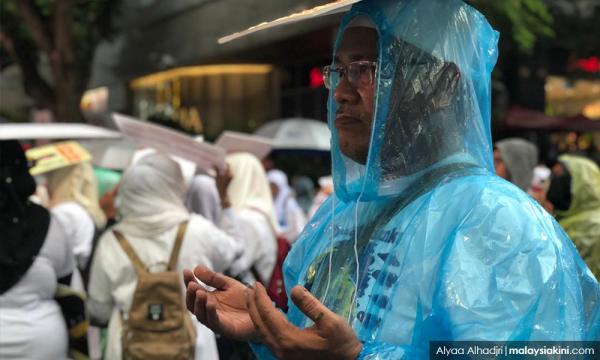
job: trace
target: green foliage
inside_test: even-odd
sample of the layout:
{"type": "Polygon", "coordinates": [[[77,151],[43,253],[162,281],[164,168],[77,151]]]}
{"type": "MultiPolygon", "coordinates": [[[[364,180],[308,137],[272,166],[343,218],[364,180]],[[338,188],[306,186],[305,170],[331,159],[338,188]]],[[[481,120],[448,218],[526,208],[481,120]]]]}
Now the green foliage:
{"type": "MultiPolygon", "coordinates": [[[[37,49],[30,34],[23,21],[19,18],[16,7],[16,0],[0,0],[0,31],[10,36],[14,46],[19,48],[20,51],[23,51],[24,56],[28,56],[33,62],[37,63],[39,57],[38,54],[37,49]]],[[[4,49],[4,46],[0,46],[4,49]]]]}
{"type": "Polygon", "coordinates": [[[85,89],[91,70],[92,61],[97,44],[103,39],[111,37],[111,20],[121,0],[74,0],[70,1],[52,0],[0,0],[0,63],[2,67],[7,66],[12,59],[21,68],[24,90],[37,106],[50,109],[58,119],[80,120],[79,99],[85,89]],[[39,72],[39,62],[41,53],[47,57],[52,76],[53,86],[39,72]]]}
{"type": "Polygon", "coordinates": [[[554,37],[553,22],[553,18],[542,0],[470,0],[469,3],[480,11],[485,15],[495,28],[499,30],[502,34],[509,34],[514,42],[518,45],[519,49],[525,52],[531,52],[538,37],[543,36],[554,37]]]}
{"type": "Polygon", "coordinates": [[[88,61],[92,59],[94,51],[98,42],[102,39],[110,38],[112,34],[111,22],[113,9],[117,8],[118,0],[99,0],[95,1],[77,1],[77,6],[75,6],[73,13],[73,32],[74,42],[77,46],[79,61],[88,61]]]}
{"type": "MultiPolygon", "coordinates": [[[[73,17],[72,32],[74,49],[79,62],[86,62],[91,60],[96,46],[101,39],[110,38],[112,33],[111,22],[114,10],[118,8],[119,0],[86,0],[82,1],[74,1],[74,6],[72,12],[73,17]]],[[[0,30],[9,35],[14,42],[30,49],[30,52],[35,53],[37,49],[25,24],[19,17],[15,2],[23,0],[0,0],[0,30]]],[[[53,19],[55,0],[33,0],[36,12],[41,16],[48,32],[50,34],[53,19]]]]}

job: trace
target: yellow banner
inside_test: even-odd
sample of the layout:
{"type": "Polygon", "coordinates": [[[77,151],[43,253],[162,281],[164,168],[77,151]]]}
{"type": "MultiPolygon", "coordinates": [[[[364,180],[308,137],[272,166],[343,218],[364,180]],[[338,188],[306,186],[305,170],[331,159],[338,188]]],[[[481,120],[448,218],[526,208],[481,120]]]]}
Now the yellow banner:
{"type": "Polygon", "coordinates": [[[74,141],[67,141],[65,142],[55,143],[30,149],[26,151],[26,155],[29,161],[35,162],[34,166],[30,168],[30,172],[33,176],[45,173],[82,162],[91,160],[91,155],[81,145],[74,141]]]}

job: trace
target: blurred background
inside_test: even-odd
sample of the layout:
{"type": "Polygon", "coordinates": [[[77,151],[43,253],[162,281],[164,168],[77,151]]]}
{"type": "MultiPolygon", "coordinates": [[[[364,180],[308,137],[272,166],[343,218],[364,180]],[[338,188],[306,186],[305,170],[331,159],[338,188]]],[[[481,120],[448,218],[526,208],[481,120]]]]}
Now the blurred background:
{"type": "MultiPolygon", "coordinates": [[[[0,116],[2,122],[84,122],[111,128],[109,113],[116,111],[171,127],[213,141],[224,129],[251,133],[270,120],[286,118],[305,118],[325,121],[327,92],[322,82],[321,67],[330,61],[332,43],[340,16],[332,16],[259,33],[222,45],[217,44],[217,39],[255,24],[329,2],[325,0],[100,0],[96,1],[0,0],[0,116]]],[[[500,33],[500,57],[493,75],[493,140],[513,136],[524,137],[538,145],[542,162],[563,152],[580,152],[600,162],[600,0],[471,0],[470,4],[484,13],[500,33]]]]}

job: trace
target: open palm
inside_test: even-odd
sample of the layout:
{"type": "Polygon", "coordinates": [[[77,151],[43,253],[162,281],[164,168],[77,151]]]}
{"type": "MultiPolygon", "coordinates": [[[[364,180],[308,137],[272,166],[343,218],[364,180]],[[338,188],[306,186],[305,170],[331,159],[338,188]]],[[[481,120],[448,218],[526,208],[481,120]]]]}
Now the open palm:
{"type": "Polygon", "coordinates": [[[230,338],[244,341],[256,338],[255,329],[247,308],[244,294],[246,287],[237,280],[214,272],[202,266],[194,268],[194,274],[188,270],[184,270],[184,277],[187,290],[186,301],[187,309],[194,313],[198,320],[215,332],[230,338]],[[208,291],[195,280],[194,275],[205,284],[216,289],[213,291],[208,291]]]}

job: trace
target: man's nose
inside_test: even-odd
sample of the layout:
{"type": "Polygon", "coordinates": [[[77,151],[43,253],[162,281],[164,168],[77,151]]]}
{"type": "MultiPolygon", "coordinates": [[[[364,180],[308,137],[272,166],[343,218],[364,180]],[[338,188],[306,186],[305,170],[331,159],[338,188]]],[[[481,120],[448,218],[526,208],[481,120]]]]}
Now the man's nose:
{"type": "Polygon", "coordinates": [[[354,87],[350,83],[347,78],[347,76],[343,76],[340,80],[337,86],[334,91],[334,98],[336,102],[340,104],[347,103],[356,103],[360,97],[360,96],[354,87]]]}

